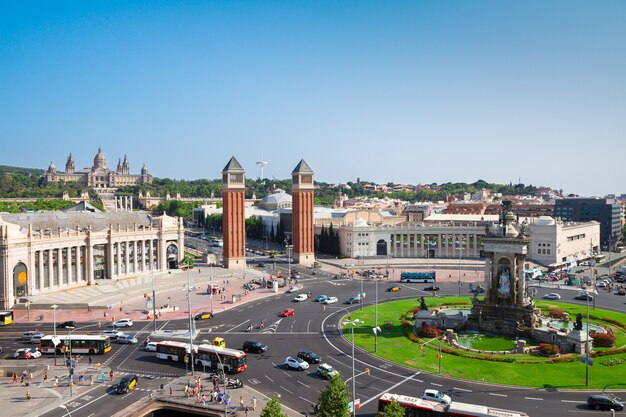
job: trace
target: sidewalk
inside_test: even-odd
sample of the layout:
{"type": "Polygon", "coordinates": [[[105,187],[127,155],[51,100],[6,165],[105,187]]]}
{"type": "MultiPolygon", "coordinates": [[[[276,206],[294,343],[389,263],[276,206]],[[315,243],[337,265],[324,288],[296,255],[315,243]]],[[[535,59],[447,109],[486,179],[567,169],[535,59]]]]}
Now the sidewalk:
{"type": "MultiPolygon", "coordinates": [[[[147,298],[152,296],[152,277],[147,275],[117,281],[105,280],[98,280],[96,285],[56,293],[33,296],[31,300],[35,308],[15,310],[15,322],[22,323],[31,322],[36,329],[37,323],[48,322],[62,322],[67,320],[100,322],[102,326],[114,320],[129,318],[134,321],[143,320],[152,320],[152,308],[147,309],[147,298]],[[55,313],[51,307],[54,304],[58,305],[55,313]]],[[[217,314],[244,303],[275,295],[271,289],[258,288],[253,291],[247,291],[241,286],[253,279],[270,278],[269,274],[251,268],[235,272],[219,268],[197,267],[189,271],[172,270],[154,275],[154,285],[156,297],[157,322],[188,317],[187,300],[187,281],[191,283],[192,316],[202,311],[212,311],[217,314]],[[211,297],[207,291],[209,285],[219,286],[221,292],[211,297]]],[[[280,288],[279,293],[283,292],[288,288],[280,288]]]]}

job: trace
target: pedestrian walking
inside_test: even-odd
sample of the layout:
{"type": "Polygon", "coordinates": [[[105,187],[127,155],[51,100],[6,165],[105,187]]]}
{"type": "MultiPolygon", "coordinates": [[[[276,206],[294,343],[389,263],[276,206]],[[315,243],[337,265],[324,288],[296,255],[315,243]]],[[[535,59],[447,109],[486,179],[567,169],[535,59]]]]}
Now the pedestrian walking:
{"type": "Polygon", "coordinates": [[[249,407],[246,406],[245,409],[245,417],[248,417],[249,415],[249,407]]]}
{"type": "Polygon", "coordinates": [[[45,384],[48,380],[48,376],[47,371],[45,371],[43,379],[43,381],[45,384]]]}
{"type": "Polygon", "coordinates": [[[240,396],[240,398],[239,402],[240,406],[239,408],[240,410],[244,410],[244,400],[243,396],[240,396]]]}
{"type": "Polygon", "coordinates": [[[188,396],[188,391],[189,389],[188,385],[185,385],[184,390],[184,394],[186,399],[188,396]]]}
{"type": "Polygon", "coordinates": [[[14,373],[13,372],[12,383],[17,383],[17,375],[18,374],[14,373]]]}
{"type": "Polygon", "coordinates": [[[171,386],[169,388],[169,396],[172,397],[173,395],[173,390],[171,386]]]}
{"type": "Polygon", "coordinates": [[[20,385],[23,386],[24,384],[24,378],[23,374],[20,378],[20,385]]]}
{"type": "Polygon", "coordinates": [[[105,376],[103,371],[101,374],[101,381],[104,385],[105,381],[105,376]]]}
{"type": "Polygon", "coordinates": [[[257,402],[257,400],[255,396],[253,396],[252,401],[252,409],[255,410],[256,410],[257,402]]]}
{"type": "Polygon", "coordinates": [[[59,382],[59,380],[58,376],[55,376],[54,387],[57,387],[59,382]]]}
{"type": "Polygon", "coordinates": [[[31,398],[31,394],[29,389],[27,387],[26,394],[26,399],[28,402],[31,398]]]}
{"type": "Polygon", "coordinates": [[[88,362],[91,367],[92,361],[92,359],[91,354],[88,358],[88,362]]]}
{"type": "Polygon", "coordinates": [[[109,374],[110,380],[111,381],[113,381],[113,370],[111,369],[109,374]]]}
{"type": "Polygon", "coordinates": [[[202,394],[201,400],[203,408],[204,407],[206,406],[206,398],[205,394],[202,394]]]}

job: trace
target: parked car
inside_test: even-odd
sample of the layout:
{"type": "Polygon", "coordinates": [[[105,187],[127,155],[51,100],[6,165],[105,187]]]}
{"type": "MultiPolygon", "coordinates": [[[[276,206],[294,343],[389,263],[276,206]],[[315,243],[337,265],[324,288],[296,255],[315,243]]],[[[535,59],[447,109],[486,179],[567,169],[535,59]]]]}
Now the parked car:
{"type": "Polygon", "coordinates": [[[280,316],[285,317],[292,316],[295,314],[295,310],[291,308],[290,308],[283,310],[280,314],[280,316]]]}
{"type": "Polygon", "coordinates": [[[325,305],[337,303],[338,302],[338,298],[336,297],[329,297],[323,301],[322,300],[322,304],[327,304],[325,305]]]}
{"type": "Polygon", "coordinates": [[[242,350],[245,352],[261,353],[265,352],[268,348],[269,347],[265,344],[255,340],[248,340],[243,343],[242,350]]]}
{"type": "Polygon", "coordinates": [[[118,320],[113,323],[113,327],[121,328],[122,327],[132,327],[133,323],[131,319],[121,319],[119,320],[118,320]]]}
{"type": "Polygon", "coordinates": [[[317,302],[322,302],[330,297],[327,296],[325,295],[319,295],[312,301],[317,302]]]}
{"type": "Polygon", "coordinates": [[[145,345],[145,350],[151,352],[156,352],[157,344],[157,342],[150,342],[145,345]]]}
{"type": "Polygon", "coordinates": [[[309,363],[300,358],[296,357],[288,356],[285,360],[284,365],[288,368],[296,369],[301,371],[309,368],[309,363]]]}
{"type": "Polygon", "coordinates": [[[41,337],[45,334],[39,331],[27,331],[22,334],[21,339],[23,341],[31,341],[33,337],[37,336],[41,337]]]}
{"type": "Polygon", "coordinates": [[[57,324],[57,328],[68,328],[72,329],[76,328],[76,322],[74,321],[67,321],[57,324]]]}
{"type": "Polygon", "coordinates": [[[117,343],[124,344],[134,344],[138,343],[138,339],[133,335],[120,335],[117,339],[117,343]]]}
{"type": "Polygon", "coordinates": [[[430,389],[426,389],[422,395],[422,399],[433,401],[435,401],[442,404],[446,404],[448,405],[452,403],[451,397],[437,390],[430,389]]]}
{"type": "Polygon", "coordinates": [[[306,301],[308,299],[308,295],[303,293],[302,293],[295,297],[293,301],[297,302],[306,301]]]}
{"type": "Polygon", "coordinates": [[[209,319],[213,318],[213,313],[211,312],[202,312],[200,313],[199,313],[194,316],[194,320],[202,320],[209,319]]]}
{"type": "Polygon", "coordinates": [[[401,287],[397,286],[390,286],[392,287],[388,287],[386,291],[389,292],[397,292],[401,290],[401,287]]]}
{"type": "Polygon", "coordinates": [[[623,402],[619,398],[615,396],[610,394],[604,395],[590,395],[587,400],[587,405],[591,408],[598,410],[602,409],[607,410],[613,409],[617,411],[623,410],[624,406],[623,402]]]}
{"type": "Polygon", "coordinates": [[[118,337],[123,335],[125,334],[121,331],[113,329],[114,330],[105,330],[100,334],[109,336],[110,340],[112,341],[116,341],[118,337]]]}
{"type": "Polygon", "coordinates": [[[361,303],[361,297],[357,297],[359,296],[355,297],[351,297],[348,301],[347,299],[346,304],[354,304],[361,303]]]}
{"type": "Polygon", "coordinates": [[[137,384],[138,380],[138,376],[135,374],[128,374],[123,377],[118,384],[116,388],[116,394],[123,394],[128,393],[128,391],[134,388],[137,384]]]}
{"type": "Polygon", "coordinates": [[[324,364],[320,364],[317,370],[318,375],[327,379],[331,379],[339,374],[339,372],[338,371],[333,369],[329,364],[325,363],[324,364]]]}
{"type": "Polygon", "coordinates": [[[41,357],[41,353],[38,349],[32,348],[21,348],[16,351],[13,356],[16,359],[32,359],[41,357]]]}
{"type": "Polygon", "coordinates": [[[556,293],[548,293],[543,296],[543,299],[552,300],[560,300],[561,298],[560,294],[556,293]]]}
{"type": "Polygon", "coordinates": [[[322,359],[322,357],[314,352],[308,350],[304,350],[297,353],[297,357],[302,359],[308,362],[309,363],[320,363],[322,359]]]}

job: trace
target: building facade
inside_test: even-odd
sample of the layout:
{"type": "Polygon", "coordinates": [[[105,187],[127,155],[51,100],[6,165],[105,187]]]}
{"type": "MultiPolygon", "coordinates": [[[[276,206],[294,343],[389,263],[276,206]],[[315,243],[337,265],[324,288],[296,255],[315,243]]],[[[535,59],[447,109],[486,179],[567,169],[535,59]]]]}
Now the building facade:
{"type": "Polygon", "coordinates": [[[314,190],[313,171],[305,161],[301,160],[292,172],[292,238],[295,262],[305,266],[313,265],[315,260],[314,247],[314,190]]]}
{"type": "Polygon", "coordinates": [[[222,171],[222,189],[223,211],[222,219],[223,241],[223,250],[224,266],[229,269],[242,269],[246,267],[245,248],[245,213],[244,215],[245,185],[244,170],[236,159],[232,157],[222,171]]]}
{"type": "Polygon", "coordinates": [[[622,235],[621,226],[621,207],[613,199],[601,198],[566,198],[556,200],[555,209],[555,216],[567,222],[583,222],[596,221],[600,223],[600,242],[602,247],[606,249],[609,245],[615,245],[620,240],[622,235]]]}
{"type": "Polygon", "coordinates": [[[99,148],[92,167],[76,171],[75,166],[75,162],[71,153],[69,155],[66,162],[65,172],[61,172],[57,171],[56,167],[52,162],[43,175],[44,179],[48,182],[62,181],[67,182],[77,182],[93,188],[113,188],[123,186],[132,186],[152,182],[152,177],[148,172],[146,165],[144,164],[139,175],[130,174],[130,167],[126,155],[118,160],[117,170],[112,170],[108,168],[106,159],[100,148],[99,148]]]}
{"type": "Polygon", "coordinates": [[[0,309],[9,309],[20,299],[36,295],[61,291],[94,284],[96,279],[115,279],[135,276],[177,267],[184,253],[184,229],[181,219],[165,216],[154,218],[144,212],[95,213],[91,212],[39,212],[35,213],[12,214],[0,213],[0,309]]]}

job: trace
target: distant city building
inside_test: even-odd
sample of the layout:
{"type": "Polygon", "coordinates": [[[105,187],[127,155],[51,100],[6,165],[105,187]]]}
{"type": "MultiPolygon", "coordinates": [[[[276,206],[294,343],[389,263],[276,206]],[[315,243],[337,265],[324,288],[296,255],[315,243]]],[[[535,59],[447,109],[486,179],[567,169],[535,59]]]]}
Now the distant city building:
{"type": "Polygon", "coordinates": [[[260,200],[258,204],[260,208],[267,210],[276,210],[284,208],[292,207],[292,196],[286,193],[284,190],[277,188],[271,193],[260,200]]]}
{"type": "Polygon", "coordinates": [[[433,210],[431,204],[408,204],[405,209],[406,218],[409,223],[414,223],[423,222],[425,218],[433,214],[433,210]]]}
{"type": "Polygon", "coordinates": [[[565,198],[556,200],[555,209],[555,216],[565,221],[578,222],[585,222],[596,221],[600,223],[600,239],[602,247],[608,247],[609,243],[614,246],[622,237],[621,224],[621,207],[613,199],[601,198],[565,198]]]}
{"type": "Polygon", "coordinates": [[[184,231],[182,220],[164,215],[156,218],[145,212],[125,212],[58,211],[15,214],[0,213],[0,309],[9,309],[22,298],[28,298],[42,294],[58,292],[93,284],[99,279],[114,279],[138,276],[177,267],[184,253],[184,231]]]}
{"type": "Polygon", "coordinates": [[[111,188],[151,183],[153,178],[148,172],[146,165],[144,164],[139,175],[130,174],[130,167],[126,155],[118,160],[117,170],[112,170],[108,168],[106,159],[101,150],[99,148],[92,167],[76,171],[75,166],[75,162],[71,153],[69,155],[66,162],[65,172],[61,172],[57,171],[56,167],[52,162],[43,175],[44,179],[48,182],[55,182],[59,181],[70,182],[77,182],[95,188],[111,188]]]}
{"type": "Polygon", "coordinates": [[[525,219],[530,222],[526,227],[528,234],[531,239],[528,250],[528,259],[546,266],[553,264],[561,264],[567,260],[580,260],[588,258],[598,252],[600,245],[600,224],[595,221],[579,223],[567,222],[547,216],[525,219]]]}

